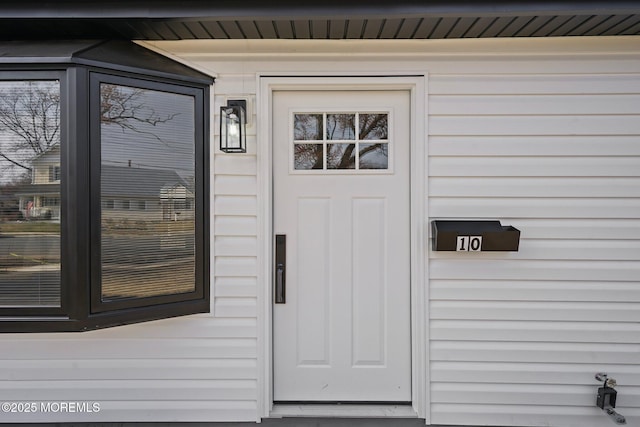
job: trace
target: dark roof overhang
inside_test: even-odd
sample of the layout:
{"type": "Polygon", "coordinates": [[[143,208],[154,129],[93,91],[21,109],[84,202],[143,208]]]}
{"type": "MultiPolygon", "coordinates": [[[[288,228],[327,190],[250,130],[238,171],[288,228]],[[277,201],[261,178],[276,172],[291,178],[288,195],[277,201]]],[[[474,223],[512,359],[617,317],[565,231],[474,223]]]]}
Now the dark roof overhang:
{"type": "Polygon", "coordinates": [[[88,67],[95,67],[148,76],[152,76],[174,80],[185,81],[202,85],[209,85],[213,83],[213,78],[192,68],[129,41],[119,40],[102,41],[98,40],[55,40],[35,41],[23,40],[21,41],[0,41],[0,65],[20,67],[22,65],[39,65],[54,64],[62,66],[69,65],[80,65],[88,67]]]}
{"type": "Polygon", "coordinates": [[[193,0],[104,0],[100,1],[62,0],[57,1],[23,0],[0,3],[0,39],[105,38],[151,40],[209,39],[425,39],[512,37],[640,35],[640,1],[633,1],[507,1],[499,0],[487,1],[369,0],[365,1],[331,0],[245,0],[241,2],[193,0]]]}

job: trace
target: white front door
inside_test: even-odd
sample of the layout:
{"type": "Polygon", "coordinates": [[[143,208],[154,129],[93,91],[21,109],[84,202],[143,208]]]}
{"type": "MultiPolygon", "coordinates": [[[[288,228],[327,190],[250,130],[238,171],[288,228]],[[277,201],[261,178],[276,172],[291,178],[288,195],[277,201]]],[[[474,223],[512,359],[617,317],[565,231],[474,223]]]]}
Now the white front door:
{"type": "Polygon", "coordinates": [[[314,401],[411,402],[410,259],[410,92],[401,90],[374,91],[274,91],[272,107],[274,196],[274,234],[286,237],[286,250],[279,244],[275,257],[282,265],[274,267],[274,282],[282,281],[285,290],[275,289],[274,294],[282,292],[286,303],[275,303],[273,308],[274,364],[274,401],[314,401]]]}

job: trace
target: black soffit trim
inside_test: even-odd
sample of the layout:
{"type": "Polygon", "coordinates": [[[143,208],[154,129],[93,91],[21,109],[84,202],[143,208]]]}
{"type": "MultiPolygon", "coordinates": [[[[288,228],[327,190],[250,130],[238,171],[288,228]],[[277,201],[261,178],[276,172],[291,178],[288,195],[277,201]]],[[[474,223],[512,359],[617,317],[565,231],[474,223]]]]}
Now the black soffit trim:
{"type": "Polygon", "coordinates": [[[321,40],[370,39],[456,39],[466,38],[596,36],[627,36],[640,35],[640,12],[633,14],[617,14],[605,13],[598,15],[589,14],[573,15],[522,15],[510,16],[504,15],[465,17],[405,17],[364,19],[360,18],[290,19],[229,20],[211,19],[165,19],[161,20],[143,19],[100,20],[96,19],[0,19],[0,40],[56,40],[79,39],[155,40],[228,39],[317,39],[321,40]]]}
{"type": "Polygon", "coordinates": [[[519,2],[498,0],[473,2],[456,0],[442,1],[408,0],[371,0],[367,1],[311,0],[302,2],[289,0],[250,0],[240,3],[223,0],[215,2],[200,0],[146,0],[60,1],[25,0],[0,3],[0,40],[77,38],[159,40],[205,39],[436,39],[512,37],[597,36],[640,35],[640,1],[540,1],[519,2]]]}
{"type": "Polygon", "coordinates": [[[532,1],[494,0],[488,1],[444,0],[437,1],[415,0],[397,0],[393,2],[386,0],[351,1],[337,0],[272,0],[268,2],[261,0],[246,0],[242,2],[223,0],[213,2],[209,0],[107,0],[98,1],[68,0],[54,2],[39,0],[22,0],[0,3],[0,16],[7,18],[86,18],[109,19],[152,18],[157,19],[192,18],[233,19],[247,18],[292,19],[299,17],[317,18],[330,17],[336,18],[376,16],[389,18],[399,16],[407,17],[423,15],[440,16],[466,16],[558,14],[597,14],[637,13],[640,7],[637,0],[599,1],[544,0],[532,1]]]}

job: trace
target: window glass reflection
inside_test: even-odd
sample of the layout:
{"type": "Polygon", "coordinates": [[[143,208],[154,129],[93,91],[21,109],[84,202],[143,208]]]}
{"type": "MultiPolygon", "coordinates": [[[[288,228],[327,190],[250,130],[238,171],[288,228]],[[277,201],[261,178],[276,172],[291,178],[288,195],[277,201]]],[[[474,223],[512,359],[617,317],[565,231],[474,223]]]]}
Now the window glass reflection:
{"type": "Polygon", "coordinates": [[[294,140],[322,140],[323,122],[323,114],[294,114],[294,140]]]}
{"type": "Polygon", "coordinates": [[[370,144],[363,144],[365,143],[359,145],[360,151],[359,150],[360,162],[360,169],[388,169],[388,144],[384,143],[370,144]]]}
{"type": "Polygon", "coordinates": [[[327,114],[327,126],[326,132],[327,140],[355,140],[355,114],[327,114]]]}
{"type": "Polygon", "coordinates": [[[334,113],[294,114],[294,122],[293,161],[295,170],[389,170],[389,113],[373,113],[355,112],[353,113],[334,113]],[[314,141],[314,143],[301,143],[301,141],[314,141]]]}
{"type": "Polygon", "coordinates": [[[323,169],[323,144],[294,144],[294,167],[296,170],[300,170],[323,169]]]}
{"type": "Polygon", "coordinates": [[[388,139],[388,114],[361,114],[359,116],[359,139],[364,140],[384,140],[388,139]]]}
{"type": "Polygon", "coordinates": [[[355,144],[349,144],[337,143],[335,144],[328,144],[327,153],[327,169],[355,169],[355,144]]]}
{"type": "Polygon", "coordinates": [[[189,96],[103,83],[100,88],[101,104],[101,294],[103,301],[156,296],[195,291],[195,108],[194,99],[189,96]]]}

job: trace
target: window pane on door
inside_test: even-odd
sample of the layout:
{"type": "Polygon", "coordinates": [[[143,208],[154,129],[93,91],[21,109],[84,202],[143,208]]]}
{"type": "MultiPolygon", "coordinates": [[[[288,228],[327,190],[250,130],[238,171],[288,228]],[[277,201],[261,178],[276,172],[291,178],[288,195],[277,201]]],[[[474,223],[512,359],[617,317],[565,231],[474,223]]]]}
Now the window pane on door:
{"type": "Polygon", "coordinates": [[[314,140],[322,140],[323,122],[323,114],[294,114],[294,139],[307,141],[314,140]]]}
{"type": "Polygon", "coordinates": [[[390,167],[389,152],[391,142],[389,138],[389,113],[358,112],[348,113],[344,112],[334,113],[325,112],[312,114],[294,113],[293,145],[293,169],[297,171],[331,171],[331,175],[346,173],[358,173],[362,171],[369,173],[381,172],[385,173],[392,172],[390,167]]]}
{"type": "Polygon", "coordinates": [[[297,170],[323,169],[323,144],[294,144],[294,168],[297,170]]]}
{"type": "Polygon", "coordinates": [[[329,140],[355,140],[355,114],[327,114],[326,139],[329,140]]]}
{"type": "Polygon", "coordinates": [[[100,88],[101,104],[101,301],[109,301],[184,293],[195,291],[195,159],[195,103],[193,97],[184,95],[103,83],[100,88]]]}
{"type": "Polygon", "coordinates": [[[327,169],[355,169],[355,144],[346,144],[341,143],[337,144],[327,144],[327,169]]]}
{"type": "Polygon", "coordinates": [[[361,114],[359,116],[359,139],[364,140],[384,140],[388,139],[388,114],[361,114]]]}
{"type": "Polygon", "coordinates": [[[12,308],[21,307],[60,307],[60,302],[60,145],[60,85],[58,81],[0,81],[0,307],[12,308]]]}
{"type": "Polygon", "coordinates": [[[360,159],[360,169],[388,169],[388,144],[384,143],[380,143],[376,144],[359,144],[360,151],[359,153],[360,159]]]}

